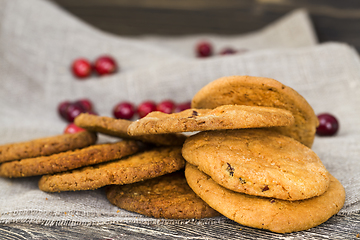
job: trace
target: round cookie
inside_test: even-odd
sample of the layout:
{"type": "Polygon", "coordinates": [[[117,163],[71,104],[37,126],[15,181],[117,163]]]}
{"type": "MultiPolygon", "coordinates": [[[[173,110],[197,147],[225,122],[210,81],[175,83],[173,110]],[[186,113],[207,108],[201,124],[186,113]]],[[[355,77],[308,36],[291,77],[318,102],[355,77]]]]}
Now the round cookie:
{"type": "Polygon", "coordinates": [[[119,137],[125,139],[131,139],[153,144],[160,146],[162,145],[167,146],[178,145],[182,145],[186,138],[186,136],[181,134],[161,134],[153,135],[135,136],[130,136],[127,132],[128,126],[133,122],[128,120],[122,119],[115,119],[110,117],[102,116],[98,116],[86,113],[83,113],[75,118],[74,123],[78,126],[88,130],[101,133],[112,136],[119,137]]]}
{"type": "Polygon", "coordinates": [[[194,218],[198,219],[203,218],[219,216],[220,214],[214,210],[199,197],[194,193],[187,183],[183,171],[179,171],[166,175],[136,183],[123,185],[111,185],[106,188],[106,194],[109,201],[114,205],[126,210],[142,214],[150,217],[172,219],[190,219],[194,218]]]}
{"type": "Polygon", "coordinates": [[[210,177],[200,171],[194,166],[187,163],[185,171],[186,178],[189,185],[197,195],[198,195],[213,208],[230,219],[240,224],[251,227],[270,230],[270,231],[280,233],[288,233],[298,231],[306,230],[319,225],[327,220],[341,209],[345,201],[345,190],[339,181],[330,175],[331,182],[326,192],[320,196],[305,200],[293,201],[288,201],[269,198],[258,197],[234,192],[223,187],[214,182],[210,177]]]}
{"type": "Polygon", "coordinates": [[[309,148],[295,140],[275,132],[264,129],[244,129],[242,130],[228,130],[201,132],[189,137],[185,142],[182,151],[183,157],[190,163],[196,166],[203,172],[211,176],[213,180],[222,186],[234,191],[258,196],[275,198],[287,200],[296,200],[305,199],[320,195],[324,193],[328,187],[330,181],[328,172],[317,155],[309,148]]]}
{"type": "Polygon", "coordinates": [[[172,147],[156,148],[155,149],[139,153],[124,159],[121,159],[107,163],[87,167],[67,172],[43,176],[39,181],[39,187],[42,191],[49,192],[88,190],[96,189],[107,185],[116,184],[128,184],[156,177],[179,170],[184,167],[185,161],[181,155],[181,147],[177,146],[172,147]]]}
{"type": "Polygon", "coordinates": [[[313,143],[317,125],[318,127],[318,119],[309,103],[298,93],[294,90],[273,79],[268,78],[245,76],[231,76],[221,78],[214,81],[205,86],[195,94],[192,100],[192,108],[215,108],[222,105],[229,105],[233,104],[237,105],[260,106],[271,107],[283,109],[290,111],[293,115],[295,119],[295,124],[285,127],[276,127],[275,130],[285,135],[294,138],[310,148],[313,143]]]}
{"type": "Polygon", "coordinates": [[[213,109],[188,109],[178,113],[167,114],[157,111],[150,113],[145,117],[136,121],[129,125],[128,130],[129,135],[159,134],[168,133],[190,132],[197,131],[248,128],[254,128],[280,126],[286,126],[294,123],[294,118],[289,111],[277,108],[251,106],[237,105],[224,105],[213,109]]]}
{"type": "Polygon", "coordinates": [[[119,141],[121,142],[94,145],[81,149],[54,154],[49,156],[45,156],[34,158],[28,158],[17,161],[7,162],[0,165],[0,176],[10,178],[25,177],[49,174],[65,171],[85,166],[91,165],[116,159],[136,153],[140,149],[136,141],[119,141]]]}
{"type": "Polygon", "coordinates": [[[96,134],[86,131],[76,133],[72,134],[64,134],[48,137],[35,139],[29,141],[0,145],[0,163],[10,161],[17,160],[25,158],[30,158],[42,156],[46,156],[66,151],[71,150],[82,148],[93,144],[96,142],[97,138],[96,134]]]}

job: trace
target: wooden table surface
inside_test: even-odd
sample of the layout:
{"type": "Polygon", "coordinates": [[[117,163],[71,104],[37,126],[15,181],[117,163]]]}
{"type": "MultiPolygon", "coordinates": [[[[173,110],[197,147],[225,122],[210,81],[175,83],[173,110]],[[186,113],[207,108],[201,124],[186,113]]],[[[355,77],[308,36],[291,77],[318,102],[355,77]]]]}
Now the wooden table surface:
{"type": "MultiPolygon", "coordinates": [[[[180,1],[168,0],[55,0],[60,6],[92,25],[105,31],[124,36],[136,36],[145,34],[176,35],[205,33],[236,34],[257,30],[263,27],[294,9],[306,8],[310,13],[318,38],[320,42],[335,41],[346,42],[360,50],[360,1],[354,0],[273,0],[184,0],[180,1]]],[[[335,216],[325,223],[313,229],[296,233],[286,234],[277,234],[245,227],[227,219],[223,224],[199,225],[190,223],[182,226],[164,225],[148,225],[132,223],[122,224],[111,224],[99,226],[79,226],[73,227],[45,226],[33,224],[0,224],[0,239],[275,239],[358,239],[360,231],[360,214],[353,214],[349,216],[335,216]]]]}

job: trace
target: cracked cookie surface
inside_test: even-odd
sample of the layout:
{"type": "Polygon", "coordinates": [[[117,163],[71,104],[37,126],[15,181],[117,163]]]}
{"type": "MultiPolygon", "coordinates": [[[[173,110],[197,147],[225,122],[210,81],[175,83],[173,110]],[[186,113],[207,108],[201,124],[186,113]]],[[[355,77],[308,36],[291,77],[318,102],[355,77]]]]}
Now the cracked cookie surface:
{"type": "Polygon", "coordinates": [[[157,111],[149,113],[148,115],[143,118],[136,121],[129,125],[128,132],[131,135],[158,134],[200,131],[211,130],[229,129],[248,128],[258,128],[263,127],[286,126],[294,123],[294,118],[289,111],[277,108],[238,105],[225,105],[212,109],[190,109],[177,113],[168,114],[157,111]]]}
{"type": "Polygon", "coordinates": [[[232,191],[225,188],[216,183],[207,175],[199,170],[187,162],[185,171],[185,175],[188,183],[195,193],[199,195],[203,200],[220,213],[232,220],[240,224],[251,227],[268,230],[279,233],[288,233],[298,231],[306,230],[319,225],[327,220],[341,209],[345,201],[345,190],[339,181],[330,175],[330,183],[329,187],[325,193],[319,196],[304,200],[290,201],[253,196],[232,191]]]}
{"type": "Polygon", "coordinates": [[[81,149],[59,153],[48,156],[34,158],[30,158],[4,163],[0,165],[0,176],[10,178],[34,176],[57,173],[81,167],[109,161],[136,153],[140,149],[136,141],[119,141],[121,142],[94,145],[81,149]]]}
{"type": "Polygon", "coordinates": [[[86,167],[71,171],[50,175],[44,175],[39,181],[39,187],[42,191],[49,192],[71,191],[96,189],[107,185],[116,184],[120,185],[133,183],[156,177],[179,170],[184,167],[185,161],[181,154],[181,147],[177,146],[171,147],[163,147],[141,152],[131,156],[110,162],[86,167]]]}
{"type": "Polygon", "coordinates": [[[273,107],[287,110],[291,112],[295,119],[295,124],[284,127],[275,127],[274,130],[285,135],[293,138],[299,141],[308,147],[312,146],[318,124],[318,119],[309,103],[297,92],[293,89],[273,79],[260,77],[244,76],[230,76],[228,77],[223,77],[212,82],[200,89],[194,96],[191,103],[192,108],[215,108],[222,105],[228,105],[235,104],[240,105],[273,107]]]}
{"type": "Polygon", "coordinates": [[[150,217],[172,219],[190,219],[195,218],[197,219],[218,216],[221,214],[214,210],[199,197],[194,192],[188,185],[185,178],[183,169],[182,170],[155,178],[131,184],[121,185],[111,185],[106,188],[107,199],[114,205],[126,210],[139,213],[150,217]]]}
{"type": "Polygon", "coordinates": [[[187,161],[196,166],[203,172],[211,176],[214,181],[223,186],[234,191],[259,196],[290,200],[297,200],[309,198],[323,194],[329,186],[329,174],[319,158],[311,149],[293,139],[272,131],[265,129],[244,129],[240,130],[230,130],[201,132],[191,136],[185,141],[182,152],[183,156],[187,161]]]}

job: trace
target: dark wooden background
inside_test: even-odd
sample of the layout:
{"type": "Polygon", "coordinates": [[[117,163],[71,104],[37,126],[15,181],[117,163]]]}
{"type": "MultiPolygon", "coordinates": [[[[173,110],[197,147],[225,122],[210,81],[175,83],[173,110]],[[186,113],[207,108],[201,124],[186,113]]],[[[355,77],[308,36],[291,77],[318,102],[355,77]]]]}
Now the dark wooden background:
{"type": "MultiPolygon", "coordinates": [[[[360,0],[259,0],[255,1],[247,0],[54,0],[63,8],[88,23],[102,30],[115,34],[125,36],[137,36],[147,34],[169,35],[173,36],[202,33],[239,34],[257,30],[263,27],[294,9],[303,8],[308,10],[320,42],[335,41],[346,42],[360,50],[360,0]]],[[[152,226],[137,224],[111,224],[102,226],[52,227],[30,224],[0,224],[0,239],[200,239],[204,238],[211,239],[352,239],[359,239],[360,227],[360,214],[354,214],[350,216],[336,216],[317,228],[298,233],[280,235],[241,226],[229,220],[220,225],[199,226],[195,224],[190,224],[185,227],[178,228],[173,226],[152,226]]]]}
{"type": "Polygon", "coordinates": [[[146,34],[175,35],[205,33],[238,34],[256,30],[279,18],[294,9],[303,8],[308,10],[320,42],[333,41],[346,42],[360,50],[360,0],[354,0],[229,0],[54,0],[62,7],[90,24],[105,31],[124,36],[134,36],[146,34]]]}

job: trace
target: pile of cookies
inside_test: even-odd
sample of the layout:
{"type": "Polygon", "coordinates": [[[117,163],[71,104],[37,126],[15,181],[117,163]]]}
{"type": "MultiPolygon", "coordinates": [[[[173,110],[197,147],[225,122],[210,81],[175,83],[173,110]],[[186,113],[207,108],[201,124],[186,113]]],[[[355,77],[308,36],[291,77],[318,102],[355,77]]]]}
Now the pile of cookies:
{"type": "Polygon", "coordinates": [[[123,209],[158,218],[200,218],[217,216],[221,214],[243,225],[281,233],[305,230],[316,226],[324,222],[341,209],[345,200],[345,192],[342,186],[326,169],[319,158],[311,149],[318,121],[314,111],[304,98],[294,90],[273,79],[247,76],[234,76],[217,79],[204,87],[192,98],[192,108],[179,113],[168,114],[153,112],[138,121],[131,121],[87,114],[82,114],[75,119],[75,124],[87,130],[73,135],[58,136],[21,143],[0,146],[0,177],[19,177],[40,175],[39,188],[44,191],[53,192],[97,189],[105,186],[107,197],[111,203],[123,209]],[[96,133],[105,134],[121,138],[120,142],[104,144],[95,144],[96,133]],[[81,146],[68,142],[53,142],[65,136],[84,142],[81,146]],[[79,140],[82,135],[89,137],[92,141],[79,140]],[[67,145],[61,148],[57,145],[67,145]]]}

